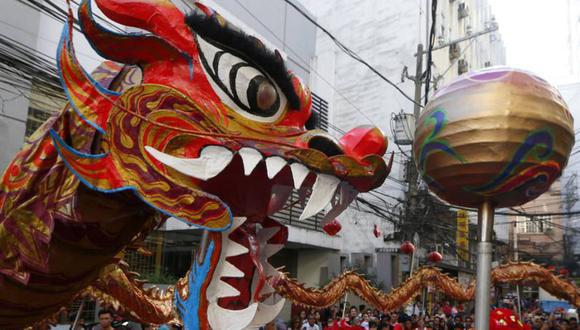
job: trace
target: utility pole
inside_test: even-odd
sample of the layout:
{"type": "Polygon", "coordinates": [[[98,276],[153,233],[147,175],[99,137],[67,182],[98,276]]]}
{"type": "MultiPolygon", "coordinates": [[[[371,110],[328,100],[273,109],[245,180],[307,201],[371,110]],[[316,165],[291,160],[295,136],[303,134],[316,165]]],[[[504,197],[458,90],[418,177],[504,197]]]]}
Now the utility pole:
{"type": "MultiPolygon", "coordinates": [[[[416,57],[416,71],[414,77],[407,77],[415,83],[415,91],[414,98],[415,102],[414,107],[414,115],[416,121],[419,118],[421,109],[420,105],[421,103],[421,94],[423,82],[423,45],[418,43],[416,57]]],[[[408,174],[407,176],[409,184],[407,199],[409,202],[407,213],[407,222],[416,209],[417,201],[416,194],[417,196],[417,184],[418,174],[415,162],[416,161],[414,157],[412,157],[410,166],[407,167],[408,174]]]]}

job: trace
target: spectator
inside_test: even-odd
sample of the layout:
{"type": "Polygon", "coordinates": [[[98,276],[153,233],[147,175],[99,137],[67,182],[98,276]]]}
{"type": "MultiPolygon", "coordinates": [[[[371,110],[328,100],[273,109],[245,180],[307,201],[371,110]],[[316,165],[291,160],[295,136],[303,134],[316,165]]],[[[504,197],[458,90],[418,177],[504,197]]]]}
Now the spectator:
{"type": "Polygon", "coordinates": [[[94,327],[93,326],[93,330],[113,330],[112,324],[114,315],[112,311],[105,309],[103,309],[98,312],[99,324],[94,327]]]}
{"type": "Polygon", "coordinates": [[[349,316],[350,320],[354,320],[358,315],[358,310],[356,306],[352,306],[349,310],[349,316]]]}
{"type": "Polygon", "coordinates": [[[311,314],[308,319],[306,323],[303,324],[301,330],[322,330],[316,323],[316,319],[314,315],[312,314],[311,314]]]}
{"type": "Polygon", "coordinates": [[[303,324],[307,322],[307,312],[305,310],[301,310],[299,313],[299,315],[300,323],[303,324]]]}

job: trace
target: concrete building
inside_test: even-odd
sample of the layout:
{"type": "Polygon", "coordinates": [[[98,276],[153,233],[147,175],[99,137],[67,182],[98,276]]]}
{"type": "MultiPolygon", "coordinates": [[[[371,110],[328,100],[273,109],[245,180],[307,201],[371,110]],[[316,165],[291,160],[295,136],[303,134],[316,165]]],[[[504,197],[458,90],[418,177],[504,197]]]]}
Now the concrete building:
{"type": "MultiPolygon", "coordinates": [[[[393,224],[399,222],[404,205],[402,201],[407,188],[406,173],[410,151],[408,147],[402,146],[402,151],[394,145],[391,122],[392,116],[400,112],[413,113],[413,104],[362,64],[357,62],[340,49],[327,35],[318,29],[316,53],[312,66],[311,87],[329,103],[329,132],[339,135],[358,125],[371,123],[380,127],[390,138],[389,152],[395,151],[395,161],[390,177],[376,194],[364,194],[364,198],[378,205],[386,205],[390,212],[388,220],[358,210],[356,205],[348,209],[342,216],[344,239],[349,242],[342,254],[353,257],[363,253],[372,261],[373,269],[378,275],[376,281],[387,289],[398,283],[408,266],[405,257],[400,257],[397,252],[401,238],[393,224]],[[372,228],[377,223],[389,239],[388,241],[376,240],[372,233],[372,228]]],[[[417,44],[427,45],[427,32],[431,25],[427,17],[431,7],[430,1],[413,1],[401,0],[389,1],[373,0],[356,2],[345,0],[300,0],[317,17],[317,21],[338,39],[410,96],[414,95],[414,83],[405,77],[404,70],[410,75],[415,74],[417,44]]],[[[499,32],[492,32],[433,51],[433,59],[431,92],[464,72],[505,63],[505,51],[499,32]]],[[[486,0],[451,1],[439,1],[436,17],[434,47],[443,46],[455,40],[469,37],[497,25],[486,0]]],[[[447,250],[455,250],[452,245],[447,250]]]]}
{"type": "MultiPolygon", "coordinates": [[[[564,218],[560,216],[555,216],[546,215],[533,217],[525,216],[511,216],[509,230],[510,244],[513,252],[518,251],[520,260],[528,260],[543,264],[558,264],[562,262],[564,258],[564,232],[562,228],[564,222],[564,218]]],[[[518,209],[526,213],[558,213],[563,211],[562,197],[560,193],[561,189],[559,180],[553,184],[549,191],[518,209]]]]}

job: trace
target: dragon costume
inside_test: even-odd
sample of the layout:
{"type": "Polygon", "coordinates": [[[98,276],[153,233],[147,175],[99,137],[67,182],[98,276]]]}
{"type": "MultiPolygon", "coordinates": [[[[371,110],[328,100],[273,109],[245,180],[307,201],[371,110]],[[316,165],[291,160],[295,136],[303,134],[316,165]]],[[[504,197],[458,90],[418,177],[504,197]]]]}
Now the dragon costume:
{"type": "MultiPolygon", "coordinates": [[[[72,42],[73,20],[71,11],[58,48],[57,65],[69,104],[37,130],[8,166],[0,181],[0,329],[18,329],[43,322],[76,299],[87,297],[109,305],[139,321],[156,324],[176,322],[188,329],[232,329],[259,328],[274,319],[287,299],[306,306],[323,307],[335,303],[348,289],[382,310],[400,307],[428,284],[461,301],[473,298],[473,285],[466,289],[434,268],[424,268],[390,294],[381,293],[360,276],[348,271],[322,289],[309,289],[270,266],[267,259],[284,247],[288,234],[286,227],[269,217],[282,208],[294,188],[306,204],[301,220],[328,208],[323,222],[330,225],[359,193],[379,187],[391,171],[392,157],[388,163],[383,158],[388,143],[378,128],[367,126],[355,128],[338,140],[321,131],[306,128],[312,121],[311,94],[299,78],[287,70],[282,55],[235,27],[216,12],[198,3],[186,16],[168,0],[95,0],[103,13],[116,22],[148,32],[121,34],[107,30],[93,19],[90,1],[84,0],[79,7],[78,24],[94,49],[108,60],[89,76],[77,62],[72,42]],[[188,274],[167,290],[145,287],[122,260],[123,252],[136,247],[169,216],[204,230],[204,239],[188,274]]],[[[533,282],[578,305],[580,300],[577,288],[535,264],[511,264],[494,270],[494,282],[533,282]]]]}
{"type": "Polygon", "coordinates": [[[297,76],[288,71],[281,54],[266,47],[260,40],[241,31],[211,9],[197,3],[186,16],[168,0],[95,0],[104,14],[115,21],[147,32],[121,34],[106,29],[94,20],[90,1],[82,1],[78,13],[80,28],[98,54],[112,61],[102,64],[91,77],[77,62],[72,42],[73,22],[71,10],[58,47],[57,64],[69,105],[45,123],[30,139],[5,170],[0,187],[0,329],[22,328],[50,316],[74,299],[89,294],[117,302],[139,320],[156,324],[178,320],[188,329],[237,329],[262,326],[277,315],[285,302],[267,282],[277,272],[266,260],[285,245],[288,229],[268,217],[282,207],[294,188],[306,199],[303,220],[329,206],[326,223],[339,215],[358,194],[381,186],[391,167],[383,158],[387,145],[384,135],[375,127],[356,127],[338,141],[322,131],[305,129],[312,116],[310,92],[297,76]],[[120,252],[136,244],[169,216],[204,230],[206,239],[188,275],[172,289],[162,293],[142,290],[120,264],[120,252]]]}

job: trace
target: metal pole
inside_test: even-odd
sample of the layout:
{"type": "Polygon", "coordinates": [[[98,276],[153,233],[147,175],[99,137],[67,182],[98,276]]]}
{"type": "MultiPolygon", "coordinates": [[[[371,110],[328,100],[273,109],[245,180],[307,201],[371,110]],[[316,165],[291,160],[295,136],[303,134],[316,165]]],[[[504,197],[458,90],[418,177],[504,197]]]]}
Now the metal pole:
{"type": "Polygon", "coordinates": [[[72,330],[76,330],[76,328],[80,319],[80,317],[84,308],[85,301],[84,297],[81,301],[79,308],[77,311],[74,322],[73,323],[71,328],[72,330]]]}
{"type": "MultiPolygon", "coordinates": [[[[514,261],[517,262],[519,261],[518,242],[518,235],[517,222],[513,229],[514,231],[514,261]]],[[[516,288],[518,307],[518,314],[521,319],[521,304],[520,285],[518,284],[517,283],[516,288]]]]}
{"type": "Polygon", "coordinates": [[[348,292],[346,292],[345,295],[345,299],[343,305],[342,317],[343,319],[346,318],[346,314],[345,316],[346,310],[346,306],[347,302],[348,292]]]}
{"type": "Polygon", "coordinates": [[[414,109],[414,115],[416,120],[418,120],[420,114],[421,108],[420,109],[421,99],[422,86],[423,80],[422,82],[423,68],[423,46],[421,43],[417,45],[416,64],[416,70],[414,78],[415,86],[415,91],[414,98],[415,102],[414,109]]]}
{"type": "Polygon", "coordinates": [[[204,260],[206,251],[207,249],[209,232],[208,230],[204,230],[202,234],[201,242],[197,260],[198,264],[202,264],[204,260]]]}
{"type": "Polygon", "coordinates": [[[492,240],[494,217],[494,208],[490,201],[486,201],[479,207],[478,214],[478,228],[479,240],[477,248],[477,267],[475,313],[475,329],[489,329],[490,301],[491,270],[492,248],[492,240]]]}
{"type": "Polygon", "coordinates": [[[414,259],[416,250],[416,247],[411,256],[410,265],[410,270],[409,279],[412,276],[413,272],[414,259]]]}

